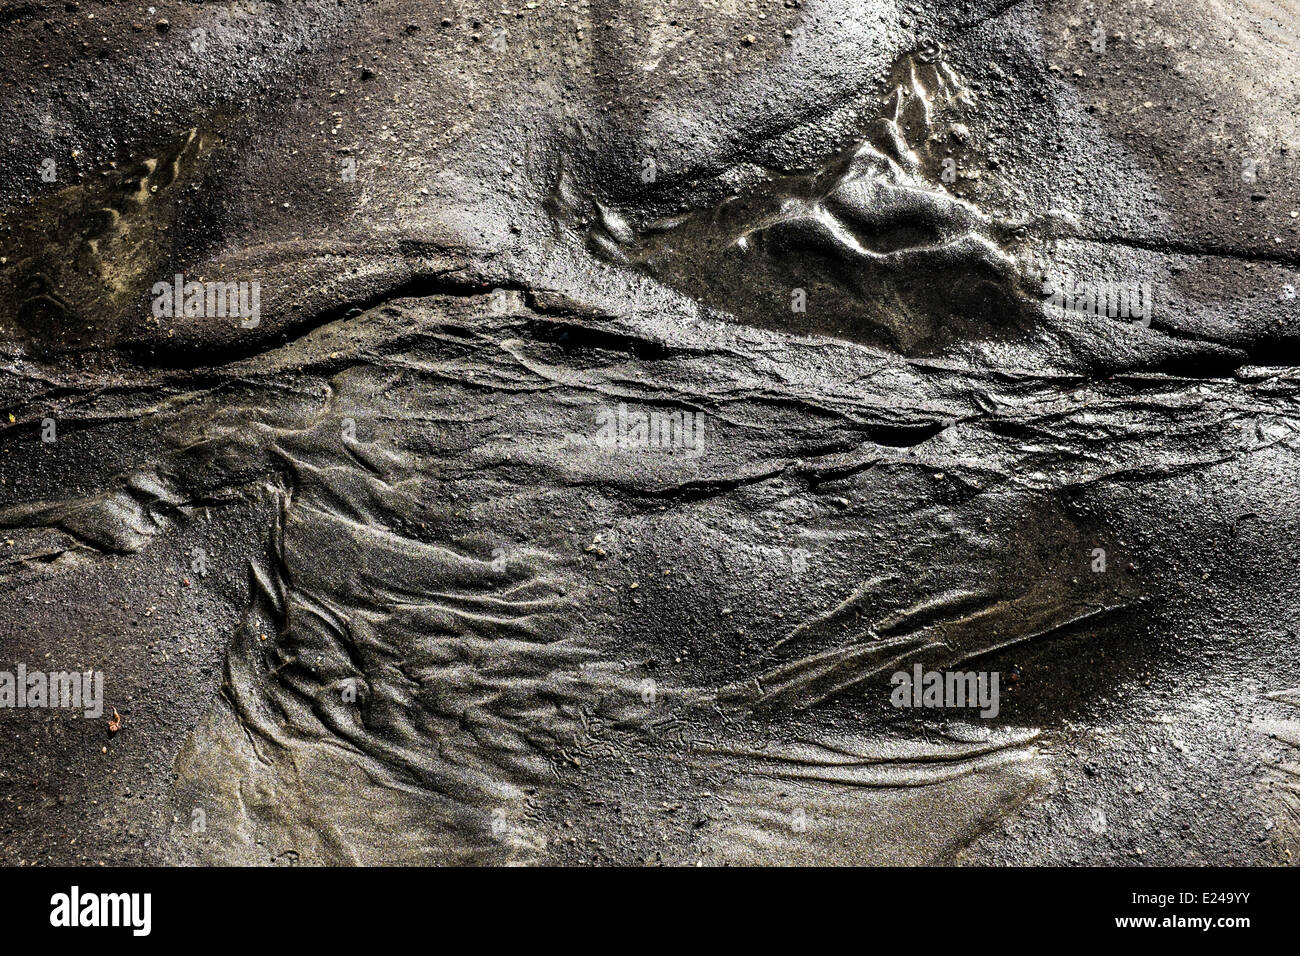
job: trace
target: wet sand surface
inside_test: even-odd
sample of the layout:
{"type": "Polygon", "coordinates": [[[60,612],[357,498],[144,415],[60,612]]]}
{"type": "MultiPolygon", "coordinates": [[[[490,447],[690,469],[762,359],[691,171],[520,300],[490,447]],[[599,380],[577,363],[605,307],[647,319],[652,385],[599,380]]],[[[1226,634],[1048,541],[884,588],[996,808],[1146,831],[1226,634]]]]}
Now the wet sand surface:
{"type": "Polygon", "coordinates": [[[466,4],[462,3],[0,3],[0,666],[104,673],[104,715],[0,707],[0,856],[5,863],[474,864],[1291,864],[1300,850],[1300,488],[1300,9],[1283,0],[1113,2],[803,2],[466,4]],[[999,712],[893,707],[890,675],[914,668],[1000,673],[999,712]],[[158,315],[155,284],[184,280],[258,283],[257,316],[158,315]],[[1064,278],[1148,289],[1143,316],[1059,305],[1047,291],[1064,278]],[[641,420],[670,437],[646,447],[641,420]]]}

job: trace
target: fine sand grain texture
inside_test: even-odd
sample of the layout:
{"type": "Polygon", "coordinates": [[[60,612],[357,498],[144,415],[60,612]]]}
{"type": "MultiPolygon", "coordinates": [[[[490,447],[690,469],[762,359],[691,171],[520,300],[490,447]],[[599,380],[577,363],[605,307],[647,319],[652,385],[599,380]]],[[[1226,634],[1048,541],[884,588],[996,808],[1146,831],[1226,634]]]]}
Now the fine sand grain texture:
{"type": "Polygon", "coordinates": [[[0,861],[9,864],[1289,864],[1300,841],[1300,8],[1288,0],[775,0],[488,3],[411,0],[124,4],[0,2],[0,671],[103,672],[103,714],[0,702],[0,861]],[[928,699],[898,685],[929,673],[997,676],[995,708],[928,699]]]}

